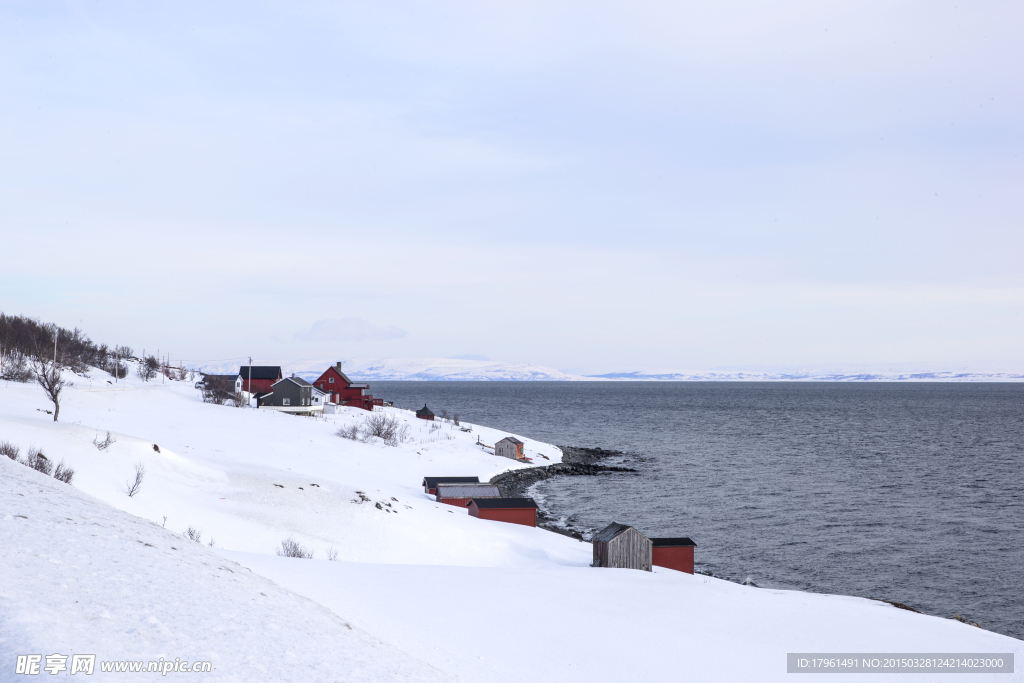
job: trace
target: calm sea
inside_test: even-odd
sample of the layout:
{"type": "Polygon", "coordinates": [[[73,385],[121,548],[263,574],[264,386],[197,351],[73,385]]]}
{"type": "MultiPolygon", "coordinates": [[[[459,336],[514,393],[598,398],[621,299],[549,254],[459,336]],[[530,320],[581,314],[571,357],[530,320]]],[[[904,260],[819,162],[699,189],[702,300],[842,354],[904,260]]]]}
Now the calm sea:
{"type": "Polygon", "coordinates": [[[1024,639],[1024,384],[890,383],[374,382],[372,392],[402,407],[457,411],[465,420],[504,429],[548,443],[602,447],[627,453],[620,461],[641,473],[559,478],[536,485],[533,492],[546,510],[577,530],[594,531],[613,521],[631,524],[651,536],[691,536],[696,542],[697,569],[761,586],[855,595],[901,602],[927,613],[948,617],[960,615],[994,631],[1024,639]]]}

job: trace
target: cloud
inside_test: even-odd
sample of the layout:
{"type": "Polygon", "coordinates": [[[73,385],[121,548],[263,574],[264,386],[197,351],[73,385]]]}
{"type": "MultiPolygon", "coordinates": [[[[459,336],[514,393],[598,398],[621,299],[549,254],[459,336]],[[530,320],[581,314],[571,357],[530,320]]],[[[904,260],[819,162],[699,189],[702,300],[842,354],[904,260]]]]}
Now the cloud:
{"type": "Polygon", "coordinates": [[[318,320],[307,330],[294,335],[297,340],[309,342],[325,342],[384,341],[405,338],[409,334],[404,330],[395,326],[386,326],[376,325],[357,317],[345,317],[347,318],[318,320]]]}

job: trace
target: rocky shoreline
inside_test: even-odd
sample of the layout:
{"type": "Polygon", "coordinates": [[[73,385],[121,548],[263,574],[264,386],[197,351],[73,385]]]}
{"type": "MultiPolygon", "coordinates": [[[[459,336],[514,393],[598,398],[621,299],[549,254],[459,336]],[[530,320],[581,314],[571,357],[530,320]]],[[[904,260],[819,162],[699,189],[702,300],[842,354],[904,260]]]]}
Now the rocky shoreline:
{"type": "MultiPolygon", "coordinates": [[[[530,486],[542,480],[557,476],[593,476],[612,473],[637,473],[636,469],[596,464],[605,458],[615,456],[623,456],[622,452],[603,449],[567,446],[557,446],[563,453],[562,462],[551,465],[514,470],[497,475],[490,480],[491,484],[497,485],[503,497],[513,498],[526,497],[526,493],[530,486]]],[[[555,519],[542,510],[538,510],[538,526],[560,534],[583,540],[582,536],[579,532],[555,525],[555,519]]]]}

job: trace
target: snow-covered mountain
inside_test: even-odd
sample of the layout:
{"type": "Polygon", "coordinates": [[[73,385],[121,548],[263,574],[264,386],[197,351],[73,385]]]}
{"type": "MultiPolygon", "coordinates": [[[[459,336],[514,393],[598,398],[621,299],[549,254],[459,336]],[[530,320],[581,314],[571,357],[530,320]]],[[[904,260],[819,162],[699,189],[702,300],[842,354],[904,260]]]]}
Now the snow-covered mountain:
{"type": "Polygon", "coordinates": [[[830,382],[885,382],[900,381],[923,382],[1011,382],[1024,381],[1024,372],[975,371],[967,369],[952,370],[919,369],[913,368],[893,369],[873,367],[857,367],[840,369],[729,369],[706,371],[675,371],[671,370],[618,372],[586,376],[590,379],[618,381],[803,381],[830,382]]]}
{"type": "MultiPolygon", "coordinates": [[[[568,381],[587,379],[580,376],[569,374],[556,369],[528,363],[510,363],[498,361],[449,358],[415,357],[404,358],[358,359],[343,361],[343,370],[349,377],[363,381],[399,380],[404,381],[568,381]]],[[[318,377],[334,360],[317,360],[294,362],[292,371],[308,379],[318,377]]]]}

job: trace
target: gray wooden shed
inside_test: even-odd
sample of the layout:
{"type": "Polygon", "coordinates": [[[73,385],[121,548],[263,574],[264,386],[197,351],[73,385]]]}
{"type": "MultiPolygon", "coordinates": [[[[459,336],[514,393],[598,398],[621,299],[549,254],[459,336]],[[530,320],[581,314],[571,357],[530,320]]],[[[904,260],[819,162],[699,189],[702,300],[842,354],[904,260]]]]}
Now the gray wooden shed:
{"type": "Polygon", "coordinates": [[[625,568],[652,571],[652,541],[632,527],[614,522],[592,537],[593,555],[593,567],[625,568]]]}

